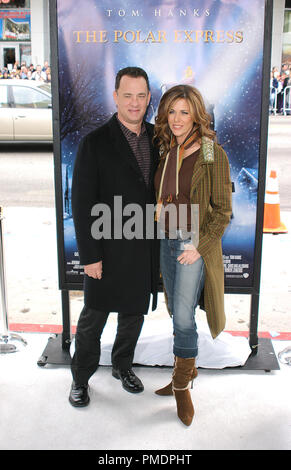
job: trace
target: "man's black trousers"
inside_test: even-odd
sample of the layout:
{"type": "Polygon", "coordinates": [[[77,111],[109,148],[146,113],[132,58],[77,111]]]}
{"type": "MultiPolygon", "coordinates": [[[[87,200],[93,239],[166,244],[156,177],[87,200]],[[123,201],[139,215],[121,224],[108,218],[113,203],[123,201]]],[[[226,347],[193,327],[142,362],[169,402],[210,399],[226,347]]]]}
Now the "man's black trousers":
{"type": "MultiPolygon", "coordinates": [[[[104,328],[108,318],[109,314],[92,309],[85,306],[81,313],[78,321],[75,339],[75,352],[72,361],[71,368],[73,379],[77,385],[87,384],[88,380],[98,368],[101,349],[100,339],[104,328]]],[[[111,358],[113,369],[126,370],[131,369],[135,349],[144,321],[144,315],[137,315],[118,313],[118,320],[116,337],[113,345],[111,358]]]]}

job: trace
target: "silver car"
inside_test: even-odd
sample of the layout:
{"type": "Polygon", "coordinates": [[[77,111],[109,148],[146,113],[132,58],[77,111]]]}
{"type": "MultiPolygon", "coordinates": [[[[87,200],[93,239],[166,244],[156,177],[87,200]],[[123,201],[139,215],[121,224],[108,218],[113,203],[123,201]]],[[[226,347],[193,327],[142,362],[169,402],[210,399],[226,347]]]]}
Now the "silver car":
{"type": "Polygon", "coordinates": [[[10,79],[0,79],[0,142],[39,141],[43,141],[52,142],[53,138],[52,125],[52,106],[50,84],[30,80],[10,79]]]}

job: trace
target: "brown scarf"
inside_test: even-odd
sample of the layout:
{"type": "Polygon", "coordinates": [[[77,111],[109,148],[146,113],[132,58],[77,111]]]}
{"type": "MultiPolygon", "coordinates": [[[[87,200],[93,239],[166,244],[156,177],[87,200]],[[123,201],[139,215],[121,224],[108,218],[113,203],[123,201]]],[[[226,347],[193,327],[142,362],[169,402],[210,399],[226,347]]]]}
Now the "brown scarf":
{"type": "Polygon", "coordinates": [[[158,197],[158,201],[156,218],[159,220],[161,210],[162,206],[165,202],[171,203],[173,201],[174,197],[178,198],[179,192],[179,173],[182,163],[185,151],[193,145],[194,140],[197,138],[196,133],[198,127],[194,127],[191,131],[186,138],[184,142],[180,145],[171,143],[170,150],[166,157],[161,179],[158,197]]]}

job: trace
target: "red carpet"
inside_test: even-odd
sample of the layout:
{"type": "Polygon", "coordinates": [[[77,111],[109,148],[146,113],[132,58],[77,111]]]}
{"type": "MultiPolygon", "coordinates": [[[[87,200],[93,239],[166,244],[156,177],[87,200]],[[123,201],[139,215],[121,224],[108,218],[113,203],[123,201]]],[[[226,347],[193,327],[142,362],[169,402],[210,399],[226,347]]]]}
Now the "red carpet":
{"type": "MultiPolygon", "coordinates": [[[[31,333],[36,332],[61,334],[63,329],[62,325],[40,324],[31,324],[9,323],[9,331],[20,332],[24,332],[31,333]]],[[[263,338],[267,338],[275,340],[284,340],[288,341],[291,340],[291,332],[262,332],[258,331],[258,337],[263,338]]],[[[235,336],[239,336],[248,337],[249,333],[248,331],[224,331],[231,334],[235,336]]],[[[75,334],[76,326],[72,326],[72,334],[75,334]]]]}

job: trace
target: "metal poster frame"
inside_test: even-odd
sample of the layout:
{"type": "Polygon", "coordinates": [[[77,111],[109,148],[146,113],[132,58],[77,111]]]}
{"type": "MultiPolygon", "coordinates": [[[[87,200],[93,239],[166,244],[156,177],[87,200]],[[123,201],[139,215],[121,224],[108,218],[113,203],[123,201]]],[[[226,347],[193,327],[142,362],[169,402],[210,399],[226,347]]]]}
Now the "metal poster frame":
{"type": "MultiPolygon", "coordinates": [[[[250,309],[249,342],[252,352],[251,358],[247,361],[252,364],[243,367],[269,370],[278,368],[276,360],[267,364],[262,364],[262,359],[270,362],[270,346],[267,341],[258,337],[258,325],[261,269],[265,184],[268,129],[269,81],[269,74],[271,63],[271,45],[273,0],[265,0],[264,39],[263,52],[262,99],[260,137],[259,164],[256,222],[256,229],[254,255],[254,274],[252,287],[225,287],[225,293],[234,294],[246,294],[251,296],[250,309]],[[260,350],[261,354],[257,354],[260,350]]],[[[56,335],[55,340],[51,338],[47,347],[38,363],[41,367],[48,362],[57,363],[70,363],[69,349],[71,342],[70,308],[69,291],[84,289],[82,284],[71,284],[66,282],[63,219],[63,202],[61,156],[60,123],[59,83],[58,66],[58,32],[57,9],[57,0],[50,0],[50,27],[52,75],[53,122],[54,142],[55,188],[57,231],[59,285],[62,295],[63,330],[61,335],[56,335]]]]}

